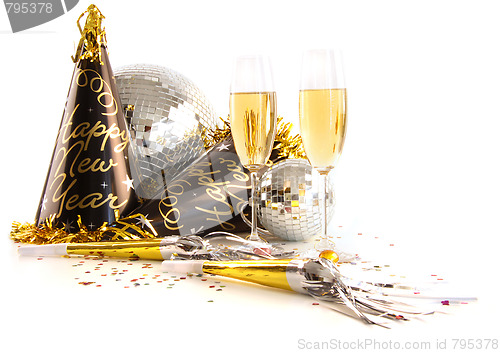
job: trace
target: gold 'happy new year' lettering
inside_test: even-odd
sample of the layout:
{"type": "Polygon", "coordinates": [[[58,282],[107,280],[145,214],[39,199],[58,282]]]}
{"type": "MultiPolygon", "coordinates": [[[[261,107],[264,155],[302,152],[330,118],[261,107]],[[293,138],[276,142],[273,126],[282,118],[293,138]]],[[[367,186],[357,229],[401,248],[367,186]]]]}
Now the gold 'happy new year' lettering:
{"type": "MultiPolygon", "coordinates": [[[[73,118],[81,106],[77,104],[71,114],[66,113],[59,133],[61,146],[55,151],[52,163],[55,171],[54,176],[49,188],[52,192],[52,203],[60,202],[56,217],[60,217],[64,210],[69,210],[91,208],[98,208],[107,204],[112,209],[118,209],[124,206],[128,200],[120,202],[117,196],[112,193],[106,195],[100,192],[94,192],[81,195],[74,192],[78,182],[78,178],[87,173],[106,173],[120,164],[112,158],[103,161],[100,157],[92,158],[83,154],[97,140],[99,151],[105,151],[109,141],[115,140],[113,151],[117,153],[123,153],[129,142],[126,130],[122,130],[114,123],[109,126],[99,120],[93,123],[86,121],[74,126],[73,118]]],[[[116,115],[118,106],[111,92],[110,86],[96,71],[89,69],[83,70],[79,69],[76,78],[77,85],[83,88],[88,86],[92,91],[98,94],[96,100],[100,106],[107,108],[100,115],[107,116],[116,115]],[[91,73],[95,76],[89,77],[91,73]]]]}
{"type": "MultiPolygon", "coordinates": [[[[227,159],[219,158],[219,162],[226,167],[226,170],[231,172],[231,177],[239,183],[233,183],[229,180],[223,181],[216,181],[217,175],[221,173],[221,170],[211,170],[212,165],[209,161],[200,162],[186,170],[187,176],[191,178],[196,178],[197,185],[204,188],[205,192],[214,202],[209,209],[195,205],[195,209],[207,215],[205,220],[209,222],[214,222],[225,230],[232,230],[236,227],[228,221],[234,213],[234,208],[227,196],[229,195],[238,201],[237,208],[239,210],[242,204],[248,201],[238,196],[229,189],[249,189],[246,183],[249,179],[249,177],[238,163],[231,159],[227,159]]],[[[180,179],[168,185],[167,190],[167,196],[159,202],[159,210],[163,217],[165,227],[170,230],[180,230],[185,224],[180,224],[182,215],[181,210],[177,207],[179,202],[179,197],[183,195],[185,190],[185,186],[193,186],[186,180],[180,179]]]]}
{"type": "Polygon", "coordinates": [[[181,213],[179,209],[176,206],[178,202],[178,197],[184,193],[184,182],[187,186],[191,186],[190,182],[183,180],[178,180],[168,185],[166,189],[167,197],[163,198],[160,202],[158,207],[161,215],[164,220],[164,224],[167,229],[172,230],[177,230],[181,229],[185,225],[179,225],[178,223],[180,219],[181,213]]]}

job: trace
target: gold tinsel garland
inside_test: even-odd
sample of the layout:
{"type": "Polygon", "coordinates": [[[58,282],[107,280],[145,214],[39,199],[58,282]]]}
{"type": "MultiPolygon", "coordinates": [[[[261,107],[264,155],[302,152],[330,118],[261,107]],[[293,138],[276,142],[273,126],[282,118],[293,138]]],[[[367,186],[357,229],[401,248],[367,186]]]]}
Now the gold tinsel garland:
{"type": "Polygon", "coordinates": [[[278,128],[275,140],[275,144],[274,149],[278,150],[278,159],[306,159],[306,155],[301,137],[299,134],[293,136],[291,135],[293,126],[290,122],[285,123],[282,117],[278,117],[278,128]]]}
{"type": "MultiPolygon", "coordinates": [[[[293,124],[289,122],[284,122],[283,117],[277,117],[277,124],[278,125],[273,150],[278,151],[277,159],[307,159],[300,134],[292,135],[293,124]]],[[[216,127],[215,129],[203,128],[201,134],[206,149],[210,148],[231,135],[231,130],[229,119],[225,119],[219,118],[222,122],[222,127],[216,127]]]]}
{"type": "MultiPolygon", "coordinates": [[[[106,224],[104,224],[96,230],[90,231],[82,224],[80,216],[77,221],[78,227],[78,232],[68,232],[62,227],[56,227],[54,224],[54,216],[50,218],[46,219],[44,223],[38,226],[32,223],[28,223],[22,224],[18,222],[13,222],[10,237],[14,242],[37,244],[74,243],[99,242],[100,241],[128,240],[150,238],[156,237],[157,235],[153,227],[143,215],[137,214],[122,218],[117,217],[118,221],[111,228],[106,224]],[[124,222],[131,219],[142,219],[142,223],[147,225],[150,230],[146,230],[141,227],[129,222],[124,222]],[[128,230],[134,230],[134,234],[128,230]]],[[[277,117],[278,126],[273,149],[277,151],[277,156],[276,160],[285,159],[302,159],[306,158],[305,153],[300,135],[292,135],[293,124],[284,122],[282,117],[277,117]]],[[[214,129],[202,128],[201,135],[206,149],[210,148],[222,141],[231,135],[230,124],[228,120],[221,119],[223,125],[214,129]]]]}
{"type": "Polygon", "coordinates": [[[13,222],[10,237],[13,241],[22,243],[41,244],[72,243],[84,243],[91,242],[123,240],[130,240],[150,238],[155,238],[157,234],[152,226],[146,218],[142,214],[137,214],[119,219],[114,227],[109,227],[105,224],[93,231],[88,230],[82,222],[79,216],[77,222],[79,230],[76,232],[67,232],[64,228],[53,226],[55,215],[46,219],[44,223],[38,226],[32,223],[28,223],[22,224],[18,222],[13,222]],[[145,230],[141,227],[125,221],[130,219],[142,219],[150,230],[145,230]],[[135,231],[136,235],[127,230],[131,230],[135,231]]]}
{"type": "Polygon", "coordinates": [[[81,222],[81,218],[79,216],[77,222],[80,231],[71,234],[62,228],[53,226],[54,216],[46,219],[44,223],[39,226],[31,223],[22,224],[18,222],[13,222],[10,236],[12,240],[23,243],[42,244],[67,243],[79,243],[101,241],[102,239],[104,225],[93,231],[89,231],[81,222]]]}

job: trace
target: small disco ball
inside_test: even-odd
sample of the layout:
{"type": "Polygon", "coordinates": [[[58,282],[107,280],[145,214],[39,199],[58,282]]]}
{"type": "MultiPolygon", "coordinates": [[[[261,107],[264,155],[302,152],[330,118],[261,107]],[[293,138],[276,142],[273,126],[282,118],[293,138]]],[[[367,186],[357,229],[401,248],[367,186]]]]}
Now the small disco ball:
{"type": "MultiPolygon", "coordinates": [[[[295,241],[305,240],[322,233],[321,205],[323,198],[323,192],[318,190],[319,176],[313,169],[307,160],[301,159],[286,159],[277,163],[263,173],[258,188],[260,194],[258,216],[263,226],[274,235],[286,240],[295,241]]],[[[331,219],[334,212],[335,198],[332,180],[328,176],[327,181],[327,219],[331,219]]]]}
{"type": "Polygon", "coordinates": [[[131,137],[133,154],[137,170],[132,170],[134,182],[134,187],[138,196],[149,199],[161,197],[166,185],[195,160],[205,152],[204,142],[201,137],[201,132],[204,128],[213,129],[216,125],[216,116],[213,107],[206,97],[194,83],[178,72],[161,66],[142,64],[119,67],[114,74],[121,102],[123,106],[131,137]]]}

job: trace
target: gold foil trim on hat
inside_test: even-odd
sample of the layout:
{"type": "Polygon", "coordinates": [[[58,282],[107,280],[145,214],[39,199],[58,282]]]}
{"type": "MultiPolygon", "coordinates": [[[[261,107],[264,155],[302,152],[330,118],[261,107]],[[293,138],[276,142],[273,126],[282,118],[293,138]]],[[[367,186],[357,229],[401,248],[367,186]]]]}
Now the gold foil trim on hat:
{"type": "Polygon", "coordinates": [[[95,230],[90,230],[83,224],[79,215],[77,222],[78,230],[71,233],[69,225],[64,224],[64,227],[58,227],[54,224],[55,214],[45,220],[45,222],[38,226],[33,223],[28,223],[22,224],[18,222],[13,222],[10,237],[13,241],[22,243],[41,244],[74,243],[78,243],[99,242],[105,240],[109,241],[149,239],[157,237],[158,234],[148,219],[143,214],[135,214],[123,218],[119,218],[111,228],[106,222],[95,230]],[[136,219],[138,223],[129,222],[136,219]]]}

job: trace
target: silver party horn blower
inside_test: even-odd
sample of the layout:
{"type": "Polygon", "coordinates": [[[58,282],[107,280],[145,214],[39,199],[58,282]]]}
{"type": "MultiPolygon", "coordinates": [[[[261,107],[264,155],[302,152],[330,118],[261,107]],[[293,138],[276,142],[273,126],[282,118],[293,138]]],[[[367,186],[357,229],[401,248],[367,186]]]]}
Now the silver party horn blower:
{"type": "Polygon", "coordinates": [[[407,321],[411,316],[432,314],[433,310],[423,310],[407,304],[390,300],[386,297],[381,298],[372,293],[354,290],[343,282],[342,276],[334,263],[339,258],[333,251],[325,250],[315,259],[278,259],[247,261],[213,261],[199,260],[163,261],[162,270],[166,272],[187,273],[203,273],[222,276],[310,295],[324,302],[328,302],[330,308],[348,315],[358,317],[367,323],[389,328],[387,319],[407,321]]]}

